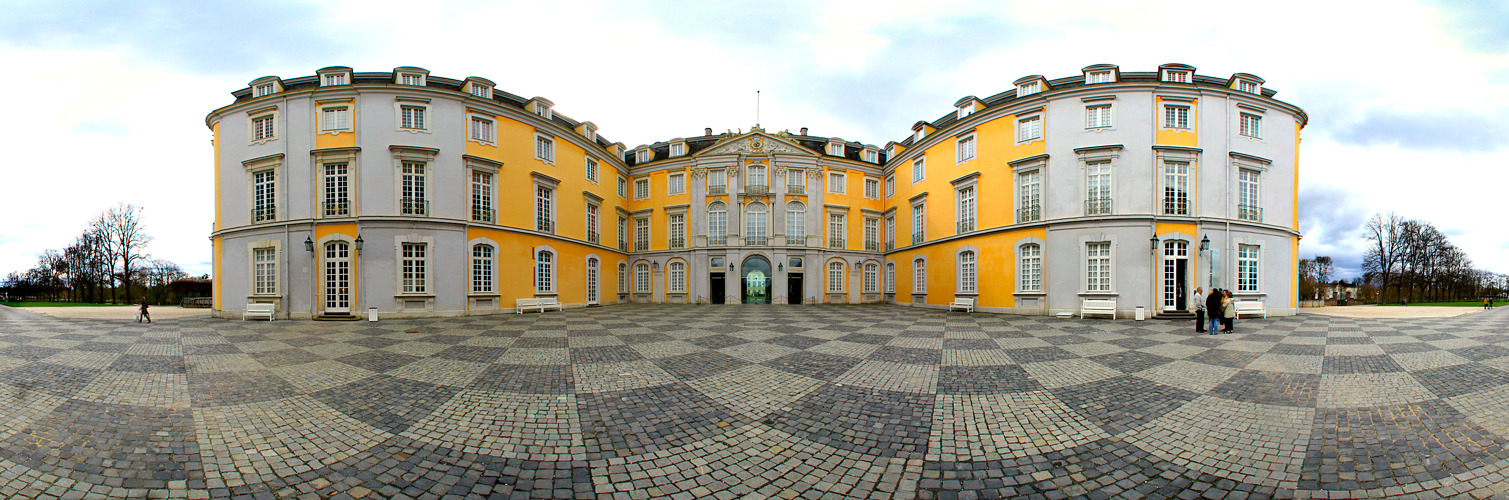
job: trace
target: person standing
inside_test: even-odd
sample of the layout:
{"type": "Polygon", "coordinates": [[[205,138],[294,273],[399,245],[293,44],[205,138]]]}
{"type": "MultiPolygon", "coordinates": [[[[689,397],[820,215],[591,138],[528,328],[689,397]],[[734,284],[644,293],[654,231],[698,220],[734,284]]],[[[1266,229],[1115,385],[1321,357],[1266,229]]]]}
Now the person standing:
{"type": "Polygon", "coordinates": [[[1195,312],[1196,316],[1195,331],[1198,333],[1205,333],[1205,322],[1206,310],[1205,301],[1203,295],[1203,288],[1197,287],[1194,294],[1196,301],[1195,312]]]}
{"type": "Polygon", "coordinates": [[[1221,309],[1225,327],[1222,333],[1234,333],[1234,320],[1236,316],[1236,311],[1231,292],[1228,290],[1223,290],[1224,295],[1221,302],[1221,309]]]}
{"type": "Polygon", "coordinates": [[[139,314],[137,320],[138,323],[142,322],[143,319],[145,319],[147,323],[152,323],[149,313],[148,308],[148,303],[146,298],[143,298],[139,308],[139,314]]]}
{"type": "Polygon", "coordinates": [[[1221,316],[1221,290],[1217,288],[1213,290],[1205,299],[1206,312],[1208,319],[1208,334],[1215,335],[1218,330],[1218,320],[1221,316]]]}
{"type": "Polygon", "coordinates": [[[1483,309],[1486,310],[1491,309],[1491,299],[1485,297],[1484,301],[1484,305],[1483,309]]]}

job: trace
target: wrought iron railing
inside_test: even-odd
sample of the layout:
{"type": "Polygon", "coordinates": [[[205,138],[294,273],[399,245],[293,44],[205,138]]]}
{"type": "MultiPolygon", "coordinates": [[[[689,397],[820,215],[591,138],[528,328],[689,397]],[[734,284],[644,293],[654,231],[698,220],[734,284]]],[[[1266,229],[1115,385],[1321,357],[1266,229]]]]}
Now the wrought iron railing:
{"type": "Polygon", "coordinates": [[[276,210],[274,206],[268,206],[250,209],[252,223],[261,222],[272,221],[276,220],[276,210]]]}
{"type": "Polygon", "coordinates": [[[673,237],[669,239],[669,244],[671,249],[680,249],[685,248],[685,238],[679,237],[673,237]]]}
{"type": "Polygon", "coordinates": [[[1040,205],[1031,205],[1018,209],[1017,223],[1022,223],[1039,221],[1042,217],[1040,205]]]}
{"type": "Polygon", "coordinates": [[[718,184],[720,185],[709,185],[707,188],[707,194],[712,195],[721,195],[726,194],[726,185],[718,184]]]}
{"type": "Polygon", "coordinates": [[[828,247],[831,248],[837,248],[841,249],[846,247],[845,243],[845,239],[841,238],[836,238],[830,237],[828,247]]]}
{"type": "Polygon", "coordinates": [[[644,240],[639,240],[635,242],[635,251],[647,251],[649,248],[648,241],[644,240]]]}
{"type": "Polygon", "coordinates": [[[976,220],[973,218],[967,218],[957,222],[957,232],[961,234],[976,231],[976,220]]]}
{"type": "Polygon", "coordinates": [[[620,241],[618,245],[618,249],[622,252],[628,252],[629,246],[627,242],[621,241],[620,241]]]}
{"type": "Polygon", "coordinates": [[[794,195],[805,195],[805,185],[788,185],[786,190],[787,194],[794,195]]]}
{"type": "Polygon", "coordinates": [[[925,235],[924,231],[917,231],[912,233],[912,244],[914,245],[923,243],[925,240],[925,235]]]}
{"type": "Polygon", "coordinates": [[[555,229],[554,221],[547,218],[537,217],[536,222],[536,230],[540,232],[553,233],[555,229]]]}
{"type": "Polygon", "coordinates": [[[747,246],[766,246],[768,243],[768,238],[764,236],[749,236],[744,238],[744,244],[747,246]]]}
{"type": "Polygon", "coordinates": [[[1263,219],[1263,209],[1260,207],[1248,205],[1238,205],[1238,219],[1257,222],[1261,222],[1263,219]]]}
{"type": "Polygon", "coordinates": [[[769,189],[767,185],[746,185],[744,189],[744,194],[755,195],[764,195],[769,194],[769,189]]]}
{"type": "Polygon", "coordinates": [[[478,206],[472,206],[472,219],[475,221],[487,223],[496,223],[495,210],[490,208],[478,206]]]}
{"type": "Polygon", "coordinates": [[[345,216],[350,214],[349,200],[326,200],[323,202],[324,216],[345,216]]]}
{"type": "Polygon", "coordinates": [[[866,251],[879,252],[879,242],[875,241],[866,241],[864,245],[866,251]]]}
{"type": "Polygon", "coordinates": [[[891,251],[895,249],[895,241],[893,240],[887,240],[885,245],[886,251],[891,251]]]}
{"type": "Polygon", "coordinates": [[[1112,198],[1093,198],[1085,200],[1085,215],[1107,215],[1111,214],[1112,208],[1112,198]]]}
{"type": "Polygon", "coordinates": [[[1186,198],[1169,198],[1165,197],[1163,201],[1163,215],[1189,215],[1189,200],[1186,198]]]}
{"type": "Polygon", "coordinates": [[[428,199],[405,197],[400,199],[400,213],[403,215],[427,215],[429,206],[428,199]]]}
{"type": "Polygon", "coordinates": [[[587,241],[595,244],[600,242],[600,236],[598,232],[589,230],[587,233],[587,241]]]}
{"type": "Polygon", "coordinates": [[[727,239],[726,235],[722,235],[718,236],[709,236],[709,244],[716,246],[722,246],[727,244],[727,239]]]}

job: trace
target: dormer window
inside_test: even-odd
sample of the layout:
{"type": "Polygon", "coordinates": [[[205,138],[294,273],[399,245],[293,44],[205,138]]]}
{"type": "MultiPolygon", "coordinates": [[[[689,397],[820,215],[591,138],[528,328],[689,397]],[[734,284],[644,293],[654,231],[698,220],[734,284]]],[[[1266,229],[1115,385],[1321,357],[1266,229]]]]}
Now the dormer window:
{"type": "Polygon", "coordinates": [[[1178,70],[1166,70],[1164,80],[1168,82],[1179,83],[1190,83],[1190,72],[1178,70]]]}
{"type": "Polygon", "coordinates": [[[975,111],[975,104],[972,102],[959,106],[957,112],[957,118],[962,119],[971,114],[975,111]]]}
{"type": "Polygon", "coordinates": [[[258,84],[254,88],[253,97],[261,97],[275,93],[275,85],[272,83],[258,84]]]}
{"type": "Polygon", "coordinates": [[[1243,80],[1238,82],[1238,89],[1242,92],[1257,94],[1259,93],[1259,87],[1257,83],[1252,81],[1243,80]]]}
{"type": "Polygon", "coordinates": [[[348,81],[347,74],[343,73],[336,73],[323,75],[322,86],[332,86],[347,85],[348,81]]]}
{"type": "Polygon", "coordinates": [[[878,163],[878,156],[879,152],[877,150],[869,149],[864,149],[862,157],[863,161],[870,163],[878,163]]]}
{"type": "Polygon", "coordinates": [[[1017,96],[1020,97],[1040,92],[1041,90],[1040,82],[1034,81],[1033,82],[1025,83],[1018,86],[1017,92],[1017,96]]]}
{"type": "Polygon", "coordinates": [[[1086,81],[1087,84],[1092,84],[1111,83],[1113,80],[1113,75],[1111,71],[1095,71],[1087,74],[1086,81]]]}
{"type": "Polygon", "coordinates": [[[548,119],[552,118],[552,110],[550,106],[540,102],[536,102],[532,111],[539,116],[548,119]]]}
{"type": "Polygon", "coordinates": [[[686,144],[683,142],[674,142],[669,145],[669,157],[677,157],[682,156],[686,154],[686,144]]]}
{"type": "Polygon", "coordinates": [[[590,142],[596,142],[597,138],[596,132],[597,130],[597,126],[591,122],[585,122],[582,126],[582,132],[584,137],[590,142]]]}
{"type": "Polygon", "coordinates": [[[653,159],[653,151],[648,148],[639,148],[635,153],[636,163],[641,164],[649,162],[653,159]]]}
{"type": "Polygon", "coordinates": [[[413,73],[400,73],[399,83],[403,85],[420,86],[425,86],[425,81],[424,75],[413,73]]]}
{"type": "Polygon", "coordinates": [[[321,87],[338,86],[351,85],[351,68],[340,66],[331,66],[317,70],[318,80],[321,87]]]}
{"type": "Polygon", "coordinates": [[[833,156],[844,156],[844,144],[840,142],[829,142],[826,146],[826,154],[833,156]]]}
{"type": "Polygon", "coordinates": [[[475,96],[486,99],[491,98],[491,88],[481,85],[473,84],[470,89],[470,93],[475,96]]]}

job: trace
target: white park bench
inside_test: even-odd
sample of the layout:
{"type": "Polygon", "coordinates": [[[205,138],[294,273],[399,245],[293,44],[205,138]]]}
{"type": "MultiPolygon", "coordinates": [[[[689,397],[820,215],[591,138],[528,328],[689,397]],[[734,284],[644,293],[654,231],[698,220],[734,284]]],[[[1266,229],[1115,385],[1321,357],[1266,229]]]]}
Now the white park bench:
{"type": "Polygon", "coordinates": [[[949,310],[952,311],[956,309],[962,309],[968,313],[972,313],[975,306],[975,298],[956,298],[949,306],[949,310]]]}
{"type": "Polygon", "coordinates": [[[243,314],[243,321],[251,318],[260,317],[264,317],[269,321],[274,320],[275,304],[267,303],[252,303],[247,305],[246,309],[243,314]]]}
{"type": "Polygon", "coordinates": [[[1084,299],[1082,303],[1080,314],[1082,319],[1088,314],[1110,314],[1114,320],[1116,317],[1116,301],[1107,299],[1084,299]]]}
{"type": "Polygon", "coordinates": [[[547,297],[543,298],[524,298],[516,299],[516,313],[521,314],[528,310],[537,310],[542,313],[549,309],[562,310],[562,305],[555,297],[547,297]]]}
{"type": "Polygon", "coordinates": [[[1259,300],[1240,300],[1234,302],[1238,317],[1244,314],[1251,315],[1260,315],[1265,319],[1267,315],[1263,302],[1259,300]]]}

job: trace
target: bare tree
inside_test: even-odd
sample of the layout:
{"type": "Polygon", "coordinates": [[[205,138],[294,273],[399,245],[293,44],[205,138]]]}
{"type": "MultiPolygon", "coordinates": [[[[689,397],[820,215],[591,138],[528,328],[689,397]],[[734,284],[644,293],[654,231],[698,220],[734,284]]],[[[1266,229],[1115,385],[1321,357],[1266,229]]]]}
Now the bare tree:
{"type": "Polygon", "coordinates": [[[114,255],[121,265],[119,275],[122,286],[125,290],[125,303],[133,303],[131,295],[131,281],[134,273],[139,269],[139,265],[146,259],[145,246],[153,238],[146,234],[144,224],[141,217],[142,208],[127,204],[119,204],[101,215],[99,219],[104,229],[103,233],[114,255]]]}
{"type": "Polygon", "coordinates": [[[1364,225],[1365,237],[1369,246],[1364,257],[1364,270],[1374,274],[1379,280],[1379,286],[1385,293],[1395,276],[1400,257],[1400,231],[1405,219],[1392,212],[1385,214],[1376,214],[1364,225]]]}
{"type": "Polygon", "coordinates": [[[1333,259],[1329,256],[1317,256],[1313,259],[1314,267],[1314,274],[1316,281],[1321,289],[1324,289],[1330,285],[1332,280],[1335,276],[1335,269],[1333,259]]]}

